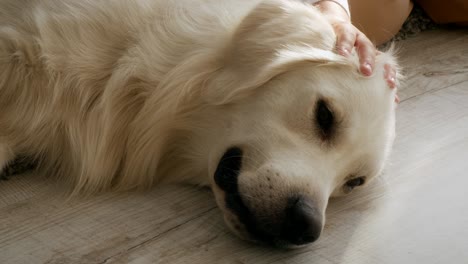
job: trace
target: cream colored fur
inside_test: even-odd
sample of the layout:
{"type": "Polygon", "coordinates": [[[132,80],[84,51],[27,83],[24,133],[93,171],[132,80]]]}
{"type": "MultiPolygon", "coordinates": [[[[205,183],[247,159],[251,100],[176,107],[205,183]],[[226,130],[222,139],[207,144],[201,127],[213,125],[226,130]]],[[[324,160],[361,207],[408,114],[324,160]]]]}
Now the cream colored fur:
{"type": "MultiPolygon", "coordinates": [[[[366,79],[357,72],[357,57],[345,58],[334,54],[335,38],[332,28],[314,7],[296,1],[278,0],[250,1],[190,0],[85,0],[81,1],[67,0],[1,0],[0,6],[0,167],[18,155],[29,155],[39,160],[39,171],[71,181],[76,192],[94,192],[109,189],[123,190],[148,187],[160,182],[184,182],[207,185],[211,183],[216,164],[225,149],[234,144],[246,146],[246,174],[260,175],[240,178],[240,185],[246,193],[265,192],[257,188],[267,167],[280,173],[274,179],[278,197],[299,185],[307,186],[321,200],[323,211],[332,189],[338,194],[343,181],[347,176],[364,167],[372,175],[380,173],[393,139],[394,119],[393,93],[383,81],[383,63],[395,63],[391,54],[379,55],[374,76],[366,79]],[[314,136],[310,115],[315,102],[322,95],[331,100],[347,127],[339,141],[327,147],[314,136]]],[[[226,211],[220,190],[214,186],[214,191],[222,209],[226,211]]],[[[256,201],[247,199],[247,203],[254,205],[256,201]]]]}

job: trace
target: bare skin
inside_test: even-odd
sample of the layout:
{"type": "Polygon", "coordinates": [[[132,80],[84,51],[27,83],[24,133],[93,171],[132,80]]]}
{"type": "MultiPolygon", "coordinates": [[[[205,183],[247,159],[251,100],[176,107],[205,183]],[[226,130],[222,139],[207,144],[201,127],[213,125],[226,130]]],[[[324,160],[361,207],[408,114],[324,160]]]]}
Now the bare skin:
{"type": "MultiPolygon", "coordinates": [[[[384,1],[388,6],[383,7],[381,1],[369,0],[349,0],[351,12],[353,15],[353,22],[343,6],[333,1],[324,0],[314,4],[325,16],[331,23],[337,35],[337,51],[344,56],[349,56],[353,46],[357,50],[360,61],[360,70],[363,75],[368,76],[372,74],[375,62],[375,58],[378,53],[375,45],[368,37],[378,40],[377,44],[381,44],[396,34],[411,10],[412,6],[410,0],[392,0],[384,1]],[[394,8],[387,12],[398,12],[398,10],[404,9],[406,13],[390,19],[383,20],[379,23],[375,22],[372,27],[364,23],[364,21],[373,21],[368,17],[375,17],[376,21],[378,16],[369,4],[370,3],[381,6],[375,8],[384,12],[389,6],[394,8]],[[364,34],[360,29],[366,29],[369,35],[364,34]],[[390,33],[381,34],[381,32],[388,32],[390,33]],[[357,14],[353,14],[354,10],[357,14]],[[386,30],[378,30],[383,28],[386,30]]],[[[387,65],[384,77],[391,88],[396,88],[396,70],[387,65]]],[[[386,17],[391,17],[392,13],[386,17]]],[[[394,100],[398,101],[398,97],[394,100]]]]}
{"type": "Polygon", "coordinates": [[[413,3],[409,0],[386,0],[382,1],[368,0],[347,0],[349,1],[352,23],[371,40],[374,44],[379,45],[389,41],[399,30],[410,13],[413,7],[413,3]]]}

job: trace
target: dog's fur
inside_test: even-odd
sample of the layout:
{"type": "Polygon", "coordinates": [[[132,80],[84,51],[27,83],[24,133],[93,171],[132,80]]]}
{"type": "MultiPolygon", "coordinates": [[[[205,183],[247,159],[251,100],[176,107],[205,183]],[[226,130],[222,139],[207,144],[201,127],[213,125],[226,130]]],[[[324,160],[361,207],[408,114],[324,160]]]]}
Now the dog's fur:
{"type": "Polygon", "coordinates": [[[336,37],[331,26],[314,7],[297,1],[277,0],[221,0],[134,0],[82,0],[1,0],[0,5],[0,169],[18,155],[32,156],[39,161],[39,172],[64,178],[72,183],[76,192],[93,192],[110,189],[123,190],[148,187],[160,182],[183,182],[206,185],[212,184],[218,203],[225,214],[228,225],[245,237],[237,225],[236,216],[225,207],[223,191],[213,183],[213,175],[219,160],[227,148],[234,145],[243,147],[244,153],[243,169],[239,177],[239,189],[245,202],[260,219],[273,218],[288,196],[294,193],[309,194],[316,199],[320,211],[324,212],[330,193],[340,194],[344,183],[349,177],[364,175],[369,179],[380,173],[391,146],[394,134],[394,93],[383,80],[383,64],[395,64],[392,54],[384,53],[378,56],[374,76],[366,78],[358,74],[357,57],[345,58],[333,53],[336,37]],[[314,111],[316,103],[322,97],[332,108],[339,125],[331,138],[321,136],[314,124],[314,111]]]}

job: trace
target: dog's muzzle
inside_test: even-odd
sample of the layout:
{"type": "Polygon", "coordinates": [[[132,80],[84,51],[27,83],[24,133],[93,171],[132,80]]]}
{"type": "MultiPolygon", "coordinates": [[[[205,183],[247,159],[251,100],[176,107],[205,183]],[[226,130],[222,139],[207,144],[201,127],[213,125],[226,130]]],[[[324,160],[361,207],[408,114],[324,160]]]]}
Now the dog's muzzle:
{"type": "Polygon", "coordinates": [[[316,241],[320,235],[323,224],[323,217],[321,212],[317,208],[313,200],[304,195],[296,195],[289,198],[283,211],[278,215],[282,215],[281,219],[273,219],[267,223],[263,223],[256,219],[256,212],[252,211],[244,202],[238,186],[238,178],[241,173],[243,152],[239,147],[232,147],[227,150],[220,160],[214,176],[216,185],[225,192],[225,205],[231,212],[235,214],[253,239],[278,246],[304,245],[316,241]]]}

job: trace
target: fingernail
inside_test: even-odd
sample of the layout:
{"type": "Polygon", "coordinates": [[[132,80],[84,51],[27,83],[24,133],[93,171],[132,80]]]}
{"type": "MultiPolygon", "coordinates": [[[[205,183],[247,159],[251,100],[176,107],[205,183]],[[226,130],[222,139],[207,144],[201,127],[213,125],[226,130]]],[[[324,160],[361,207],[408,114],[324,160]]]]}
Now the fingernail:
{"type": "Polygon", "coordinates": [[[362,72],[363,74],[368,76],[372,74],[372,67],[370,63],[367,62],[363,64],[363,68],[362,72]]]}
{"type": "Polygon", "coordinates": [[[349,49],[343,47],[339,49],[340,54],[344,56],[348,56],[350,53],[349,49]]]}
{"type": "Polygon", "coordinates": [[[395,77],[391,76],[387,81],[387,83],[391,89],[394,89],[396,86],[396,81],[395,77]]]}

